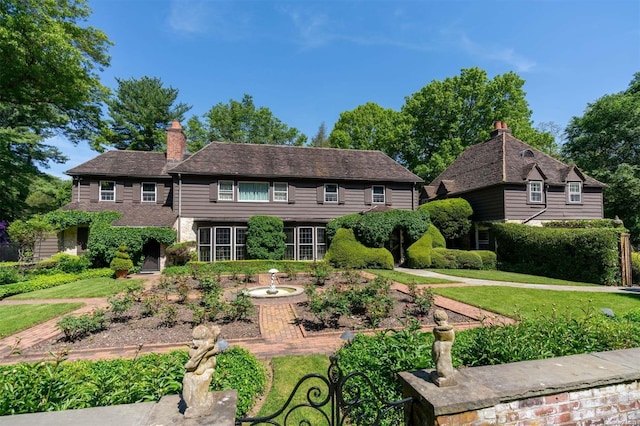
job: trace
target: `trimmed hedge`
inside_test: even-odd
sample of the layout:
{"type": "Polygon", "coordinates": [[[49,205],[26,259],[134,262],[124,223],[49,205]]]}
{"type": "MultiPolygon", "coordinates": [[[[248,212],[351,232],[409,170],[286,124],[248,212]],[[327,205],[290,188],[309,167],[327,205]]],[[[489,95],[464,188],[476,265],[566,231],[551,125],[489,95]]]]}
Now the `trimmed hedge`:
{"type": "Polygon", "coordinates": [[[394,263],[392,254],[386,248],[370,248],[365,246],[356,240],[353,230],[349,229],[341,228],[337,232],[330,247],[325,256],[325,260],[335,267],[342,268],[364,269],[366,268],[389,269],[393,269],[394,263]]]}
{"type": "Polygon", "coordinates": [[[427,230],[427,234],[431,237],[432,241],[432,247],[440,247],[445,248],[446,246],[446,241],[444,237],[437,227],[432,223],[427,230]]]}
{"type": "Polygon", "coordinates": [[[0,286],[0,299],[14,295],[33,291],[57,286],[84,279],[104,277],[113,277],[113,271],[108,268],[103,268],[99,269],[92,269],[78,274],[66,273],[62,273],[51,275],[42,275],[30,280],[0,286]]]}
{"type": "Polygon", "coordinates": [[[482,269],[483,266],[482,259],[476,251],[469,251],[453,249],[439,248],[434,248],[431,256],[432,260],[431,267],[437,269],[482,269]]]}
{"type": "Polygon", "coordinates": [[[247,256],[251,259],[279,260],[283,258],[286,250],[286,238],[283,221],[279,217],[257,215],[249,218],[247,226],[246,237],[246,244],[247,256]]]}
{"type": "Polygon", "coordinates": [[[594,229],[566,229],[535,227],[518,224],[493,224],[497,242],[497,253],[502,269],[562,279],[611,285],[617,285],[620,281],[619,244],[621,228],[613,229],[598,228],[594,229]]]}
{"type": "Polygon", "coordinates": [[[473,213],[471,205],[465,200],[461,198],[449,198],[451,199],[438,200],[426,203],[420,206],[419,211],[427,211],[432,222],[439,230],[446,239],[451,240],[464,236],[470,231],[472,223],[470,218],[473,213]]]}
{"type": "Polygon", "coordinates": [[[572,229],[581,228],[615,228],[624,229],[621,221],[617,221],[614,219],[595,219],[591,220],[562,220],[545,222],[541,225],[544,227],[553,228],[574,228],[572,229]]]}
{"type": "Polygon", "coordinates": [[[420,269],[431,267],[432,238],[427,232],[421,238],[410,246],[407,250],[407,265],[409,268],[420,269]]]}
{"type": "Polygon", "coordinates": [[[482,269],[487,270],[493,270],[497,269],[497,256],[495,252],[488,250],[478,250],[474,251],[481,259],[482,261],[482,269]]]}

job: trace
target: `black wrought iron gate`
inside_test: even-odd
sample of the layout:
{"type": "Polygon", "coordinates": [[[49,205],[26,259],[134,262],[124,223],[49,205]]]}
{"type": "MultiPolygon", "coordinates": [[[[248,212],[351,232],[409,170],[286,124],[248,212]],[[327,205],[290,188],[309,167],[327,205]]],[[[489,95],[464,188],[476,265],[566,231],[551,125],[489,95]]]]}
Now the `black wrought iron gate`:
{"type": "Polygon", "coordinates": [[[411,403],[412,397],[392,402],[386,401],[381,397],[368,377],[360,372],[354,372],[344,375],[338,365],[336,357],[330,357],[330,363],[326,377],[315,373],[306,375],[300,379],[281,408],[268,416],[249,418],[236,418],[236,425],[267,425],[286,426],[296,424],[300,426],[333,426],[357,424],[371,426],[382,425],[404,425],[404,416],[403,411],[406,405],[411,403]],[[300,389],[305,393],[303,402],[293,402],[300,389]],[[303,412],[308,413],[314,420],[298,415],[303,412]],[[368,388],[369,392],[364,391],[368,388]]]}

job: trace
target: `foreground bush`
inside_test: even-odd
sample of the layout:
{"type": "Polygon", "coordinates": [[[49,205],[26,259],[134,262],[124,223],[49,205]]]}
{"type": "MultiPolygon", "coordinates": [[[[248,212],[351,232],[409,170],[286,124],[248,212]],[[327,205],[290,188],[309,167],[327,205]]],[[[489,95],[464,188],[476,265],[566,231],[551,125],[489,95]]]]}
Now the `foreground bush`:
{"type": "Polygon", "coordinates": [[[386,248],[370,248],[365,246],[356,240],[352,229],[340,228],[336,233],[330,247],[325,256],[325,260],[337,268],[358,269],[372,268],[377,269],[393,269],[394,263],[392,254],[386,248]]]}
{"type": "MultiPolygon", "coordinates": [[[[158,401],[163,395],[181,393],[184,365],[189,356],[183,350],[167,354],[152,354],[141,356],[133,360],[118,359],[114,360],[68,362],[60,359],[34,364],[22,363],[0,367],[0,387],[3,391],[3,396],[0,400],[0,415],[53,411],[153,401],[158,401]]],[[[238,415],[245,415],[253,404],[257,396],[265,392],[266,378],[264,369],[254,356],[239,348],[233,348],[217,356],[217,365],[210,390],[238,389],[238,415]]]]}
{"type": "Polygon", "coordinates": [[[408,247],[407,252],[407,265],[409,268],[420,269],[429,268],[431,264],[432,240],[431,236],[426,233],[420,239],[408,247]]]}
{"type": "Polygon", "coordinates": [[[60,273],[52,275],[42,275],[30,280],[0,286],[0,299],[14,295],[52,287],[61,285],[84,279],[104,277],[113,277],[113,271],[108,268],[103,268],[99,269],[91,269],[78,274],[66,273],[60,273]]]}

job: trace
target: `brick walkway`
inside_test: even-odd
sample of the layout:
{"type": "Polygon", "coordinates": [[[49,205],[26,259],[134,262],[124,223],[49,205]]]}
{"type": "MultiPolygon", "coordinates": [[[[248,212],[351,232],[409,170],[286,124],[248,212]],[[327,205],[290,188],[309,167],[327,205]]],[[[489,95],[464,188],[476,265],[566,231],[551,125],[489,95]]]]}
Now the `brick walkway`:
{"type": "MultiPolygon", "coordinates": [[[[250,339],[229,339],[230,346],[242,346],[261,359],[269,359],[276,356],[288,355],[331,354],[346,342],[340,338],[341,332],[318,335],[307,335],[301,327],[295,323],[296,314],[292,303],[282,303],[277,299],[272,299],[259,304],[260,312],[259,316],[261,337],[250,339]]],[[[58,317],[0,340],[0,364],[10,364],[22,361],[35,362],[51,357],[47,353],[23,355],[10,354],[19,338],[19,347],[26,348],[61,334],[55,327],[58,317]]],[[[95,359],[131,358],[138,354],[151,353],[163,353],[186,348],[189,342],[174,344],[148,344],[141,347],[137,346],[75,350],[66,355],[68,360],[95,359]]],[[[511,319],[458,302],[437,295],[434,302],[437,306],[457,312],[477,320],[473,322],[454,325],[457,329],[479,326],[481,320],[487,322],[501,324],[513,322],[511,319]]],[[[93,298],[91,299],[70,299],[15,301],[6,300],[0,301],[0,305],[75,302],[86,303],[83,307],[74,311],[74,315],[89,312],[95,308],[109,306],[105,298],[93,298]]],[[[146,288],[152,286],[160,277],[159,275],[139,275],[131,277],[146,279],[146,288]]],[[[262,286],[269,286],[269,274],[262,274],[257,282],[262,286]]],[[[407,293],[407,286],[395,282],[391,288],[407,293]]]]}

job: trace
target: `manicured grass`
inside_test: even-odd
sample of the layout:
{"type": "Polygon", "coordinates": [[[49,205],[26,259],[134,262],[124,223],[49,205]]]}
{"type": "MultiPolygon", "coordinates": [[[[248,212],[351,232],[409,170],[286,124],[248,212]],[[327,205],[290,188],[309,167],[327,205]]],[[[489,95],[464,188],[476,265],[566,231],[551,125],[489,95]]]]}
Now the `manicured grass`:
{"type": "Polygon", "coordinates": [[[376,269],[368,269],[366,271],[377,275],[400,283],[407,284],[411,282],[415,282],[417,284],[435,284],[454,283],[455,281],[445,279],[420,276],[397,271],[390,270],[376,269]]]}
{"type": "Polygon", "coordinates": [[[108,278],[93,278],[78,281],[49,288],[20,294],[6,298],[17,300],[44,299],[80,298],[103,297],[114,295],[123,291],[129,286],[142,282],[142,280],[119,280],[108,278]]]}
{"type": "Polygon", "coordinates": [[[79,308],[84,305],[81,303],[59,303],[61,304],[13,305],[0,306],[0,339],[43,322],[79,308]]]}
{"type": "MultiPolygon", "coordinates": [[[[282,407],[300,378],[309,373],[316,373],[322,376],[326,377],[329,361],[326,355],[312,355],[308,356],[289,356],[272,358],[273,374],[273,382],[265,401],[257,416],[264,416],[274,413],[282,407]]],[[[319,424],[327,424],[323,420],[322,416],[308,408],[296,410],[289,418],[287,424],[301,424],[300,420],[307,419],[312,425],[319,424]]],[[[289,407],[304,402],[308,389],[312,386],[318,386],[323,392],[322,397],[313,399],[319,401],[326,396],[327,386],[317,378],[306,382],[304,386],[298,389],[296,396],[289,407]]],[[[284,416],[280,416],[277,420],[283,425],[284,416]]]]}
{"type": "Polygon", "coordinates": [[[586,310],[593,309],[598,311],[602,308],[611,308],[618,317],[631,310],[640,308],[640,294],[624,294],[585,292],[545,290],[492,286],[472,286],[466,287],[433,288],[433,292],[440,295],[504,315],[513,317],[518,314],[525,318],[534,318],[540,313],[547,315],[553,313],[554,309],[560,314],[569,313],[573,316],[582,316],[586,310]]]}
{"type": "Polygon", "coordinates": [[[599,284],[576,282],[525,274],[511,272],[492,270],[478,270],[456,269],[429,269],[429,271],[435,272],[447,275],[470,278],[498,281],[523,283],[534,284],[568,285],[583,286],[598,286],[599,284]]]}

